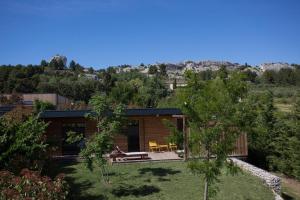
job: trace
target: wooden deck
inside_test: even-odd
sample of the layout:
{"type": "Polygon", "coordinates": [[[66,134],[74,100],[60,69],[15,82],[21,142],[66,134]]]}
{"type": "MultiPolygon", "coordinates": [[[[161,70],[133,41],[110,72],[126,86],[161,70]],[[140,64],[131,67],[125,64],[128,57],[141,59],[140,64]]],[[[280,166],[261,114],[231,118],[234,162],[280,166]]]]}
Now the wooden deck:
{"type": "Polygon", "coordinates": [[[174,152],[147,152],[148,154],[148,159],[141,159],[137,157],[138,158],[125,158],[127,159],[122,158],[118,159],[115,161],[112,162],[114,163],[124,163],[139,162],[143,162],[160,161],[171,161],[182,160],[184,159],[180,157],[174,152]]]}

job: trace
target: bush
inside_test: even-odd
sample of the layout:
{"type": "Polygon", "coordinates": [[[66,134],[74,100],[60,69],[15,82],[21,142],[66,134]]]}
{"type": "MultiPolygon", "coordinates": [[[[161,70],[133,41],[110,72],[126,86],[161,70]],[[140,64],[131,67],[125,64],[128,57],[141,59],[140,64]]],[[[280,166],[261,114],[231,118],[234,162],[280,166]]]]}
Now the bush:
{"type": "Polygon", "coordinates": [[[4,199],[11,200],[9,199],[28,200],[34,199],[45,200],[58,200],[67,199],[68,193],[68,185],[64,179],[64,175],[60,174],[53,180],[46,176],[42,176],[36,171],[32,171],[27,169],[23,169],[20,174],[20,176],[16,176],[12,173],[8,171],[0,171],[0,199],[4,199]]]}

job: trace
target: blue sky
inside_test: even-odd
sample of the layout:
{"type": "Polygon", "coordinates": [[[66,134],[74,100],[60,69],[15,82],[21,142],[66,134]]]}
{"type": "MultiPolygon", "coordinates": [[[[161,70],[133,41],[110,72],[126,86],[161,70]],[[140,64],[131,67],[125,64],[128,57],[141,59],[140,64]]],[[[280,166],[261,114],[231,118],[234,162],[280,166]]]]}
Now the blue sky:
{"type": "Polygon", "coordinates": [[[47,60],[57,53],[67,56],[69,62],[71,58],[83,65],[98,68],[122,64],[131,64],[163,62],[178,62],[186,60],[224,60],[255,65],[263,62],[280,61],[292,63],[300,63],[300,0],[294,0],[80,0],[0,0],[0,64],[37,64],[43,59],[47,60]]]}

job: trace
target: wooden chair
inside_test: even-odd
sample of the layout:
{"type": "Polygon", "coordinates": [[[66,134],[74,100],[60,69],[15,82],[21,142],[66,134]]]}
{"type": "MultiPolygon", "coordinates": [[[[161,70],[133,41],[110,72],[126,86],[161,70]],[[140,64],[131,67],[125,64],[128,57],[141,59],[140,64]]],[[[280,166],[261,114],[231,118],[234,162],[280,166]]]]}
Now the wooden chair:
{"type": "Polygon", "coordinates": [[[169,151],[169,146],[165,144],[161,145],[159,145],[160,150],[165,149],[168,151],[169,151]]]}
{"type": "Polygon", "coordinates": [[[150,152],[153,151],[151,152],[156,151],[158,151],[156,150],[160,151],[160,148],[156,141],[149,141],[149,148],[150,152]]]}
{"type": "Polygon", "coordinates": [[[172,152],[173,148],[175,150],[177,150],[177,145],[174,143],[169,143],[169,147],[172,152]]]}

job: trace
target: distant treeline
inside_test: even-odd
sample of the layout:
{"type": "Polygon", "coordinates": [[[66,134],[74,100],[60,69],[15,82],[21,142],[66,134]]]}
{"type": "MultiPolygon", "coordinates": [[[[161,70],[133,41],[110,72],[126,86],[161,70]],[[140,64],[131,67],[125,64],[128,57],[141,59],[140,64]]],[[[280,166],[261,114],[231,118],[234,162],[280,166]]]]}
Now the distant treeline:
{"type": "Polygon", "coordinates": [[[155,107],[160,99],[167,96],[167,89],[164,84],[160,75],[154,75],[150,77],[136,72],[132,72],[117,74],[115,69],[111,67],[109,68],[97,71],[91,68],[88,69],[87,73],[92,73],[97,77],[95,78],[86,77],[81,65],[73,61],[71,61],[68,67],[56,61],[48,63],[43,60],[40,65],[18,65],[14,66],[10,65],[4,65],[0,66],[0,94],[11,93],[56,93],[74,100],[87,102],[94,93],[104,93],[110,96],[113,100],[124,103],[128,105],[146,107],[155,107]]]}

